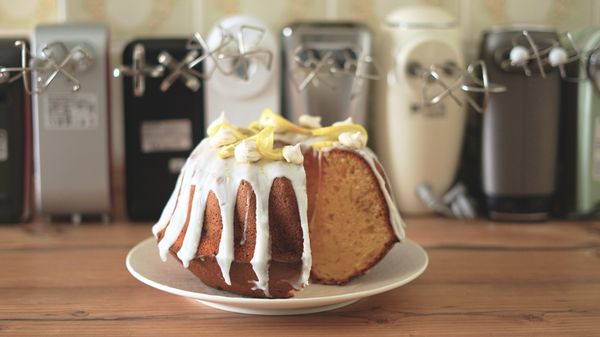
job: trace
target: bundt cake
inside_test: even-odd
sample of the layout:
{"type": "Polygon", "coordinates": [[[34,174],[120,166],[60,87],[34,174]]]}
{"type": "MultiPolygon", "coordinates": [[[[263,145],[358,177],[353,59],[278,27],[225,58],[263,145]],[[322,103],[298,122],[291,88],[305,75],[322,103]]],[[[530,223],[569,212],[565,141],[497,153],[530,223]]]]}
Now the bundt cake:
{"type": "Polygon", "coordinates": [[[235,127],[222,116],[208,127],[208,135],[194,150],[183,167],[174,190],[159,220],[153,227],[161,257],[164,261],[170,253],[207,285],[239,294],[256,297],[287,298],[311,282],[328,284],[343,284],[367,271],[383,258],[395,242],[404,239],[404,225],[393,201],[384,171],[373,152],[366,147],[367,135],[365,128],[348,120],[322,128],[317,117],[303,116],[297,125],[266,109],[259,120],[244,128],[235,127]]]}

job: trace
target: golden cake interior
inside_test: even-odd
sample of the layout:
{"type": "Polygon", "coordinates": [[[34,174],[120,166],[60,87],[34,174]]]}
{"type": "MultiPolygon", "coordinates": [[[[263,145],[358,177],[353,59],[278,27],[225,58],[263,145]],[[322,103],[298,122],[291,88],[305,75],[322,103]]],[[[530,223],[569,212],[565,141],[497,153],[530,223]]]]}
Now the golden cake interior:
{"type": "Polygon", "coordinates": [[[313,261],[311,271],[312,279],[318,283],[333,284],[344,284],[354,277],[362,274],[380,260],[397,240],[387,218],[388,211],[385,201],[375,177],[370,168],[362,158],[351,152],[342,150],[334,150],[317,160],[316,177],[313,177],[315,169],[306,166],[308,185],[316,189],[315,193],[309,193],[309,223],[313,261]],[[311,196],[314,200],[314,211],[310,213],[311,196]]]}

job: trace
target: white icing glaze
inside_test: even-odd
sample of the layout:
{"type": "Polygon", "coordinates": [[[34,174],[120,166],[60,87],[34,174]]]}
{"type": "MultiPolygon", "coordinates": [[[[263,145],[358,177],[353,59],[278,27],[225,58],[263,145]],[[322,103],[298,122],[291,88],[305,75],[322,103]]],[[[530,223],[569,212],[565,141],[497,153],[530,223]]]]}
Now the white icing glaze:
{"type": "Polygon", "coordinates": [[[196,148],[184,166],[174,192],[167,204],[159,221],[153,228],[153,233],[157,234],[166,227],[165,233],[158,246],[161,258],[166,259],[169,250],[187,223],[187,229],[181,249],[176,254],[187,268],[190,261],[196,257],[201,236],[206,200],[211,190],[215,195],[220,205],[222,225],[221,237],[216,259],[226,284],[231,284],[229,272],[234,256],[234,248],[233,225],[235,201],[240,184],[244,181],[248,182],[254,191],[256,198],[256,240],[254,254],[251,263],[257,278],[255,289],[262,290],[268,297],[269,263],[271,258],[268,203],[272,184],[277,177],[286,177],[291,183],[296,195],[304,241],[302,259],[303,263],[301,275],[294,286],[301,287],[308,282],[312,262],[311,255],[307,215],[306,176],[303,165],[292,164],[281,161],[260,161],[252,164],[238,162],[232,157],[225,159],[219,158],[215,150],[206,138],[196,148]],[[189,204],[191,208],[189,219],[187,215],[189,204]]]}
{"type": "Polygon", "coordinates": [[[370,149],[366,147],[360,149],[355,149],[355,151],[363,157],[369,165],[378,180],[380,189],[382,192],[386,201],[388,209],[390,221],[395,234],[399,241],[403,241],[405,237],[405,230],[406,226],[400,215],[395,202],[390,192],[386,186],[386,182],[388,181],[387,177],[383,176],[377,168],[377,164],[379,164],[376,154],[370,149]]]}

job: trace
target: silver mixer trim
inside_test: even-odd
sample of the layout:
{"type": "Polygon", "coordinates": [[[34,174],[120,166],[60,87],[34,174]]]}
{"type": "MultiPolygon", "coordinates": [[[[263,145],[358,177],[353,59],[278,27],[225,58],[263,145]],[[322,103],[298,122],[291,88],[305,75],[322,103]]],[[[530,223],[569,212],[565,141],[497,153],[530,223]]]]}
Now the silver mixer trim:
{"type": "Polygon", "coordinates": [[[398,22],[386,21],[385,24],[389,27],[401,29],[448,29],[457,27],[457,21],[441,22],[398,22]]]}

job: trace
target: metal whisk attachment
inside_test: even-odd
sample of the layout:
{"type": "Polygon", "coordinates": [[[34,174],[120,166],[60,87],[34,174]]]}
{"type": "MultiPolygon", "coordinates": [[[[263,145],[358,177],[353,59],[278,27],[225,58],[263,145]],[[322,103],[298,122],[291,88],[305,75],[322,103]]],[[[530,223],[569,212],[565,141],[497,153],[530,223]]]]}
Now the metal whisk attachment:
{"type": "MultiPolygon", "coordinates": [[[[501,68],[507,71],[514,67],[518,67],[522,68],[526,76],[533,76],[532,67],[534,65],[544,79],[547,76],[546,71],[547,65],[555,66],[566,63],[566,53],[564,49],[560,47],[559,41],[548,39],[540,39],[534,40],[531,35],[526,29],[520,33],[515,35],[512,40],[512,46],[507,58],[500,63],[501,68]]],[[[564,75],[564,69],[561,69],[561,75],[564,75]]]]}
{"type": "Polygon", "coordinates": [[[145,50],[144,46],[140,43],[134,44],[132,55],[132,62],[131,66],[120,65],[113,70],[113,77],[127,76],[131,76],[133,83],[133,90],[134,96],[139,97],[144,96],[146,77],[156,78],[164,75],[164,66],[160,65],[149,65],[146,63],[145,50]]]}
{"type": "Polygon", "coordinates": [[[36,94],[45,91],[58,76],[61,75],[71,82],[73,91],[79,90],[81,85],[75,74],[84,72],[94,64],[94,58],[92,53],[89,48],[79,45],[69,49],[61,42],[55,42],[47,45],[42,48],[40,57],[33,57],[30,54],[24,41],[16,41],[15,46],[21,49],[21,67],[0,67],[0,81],[9,82],[13,82],[19,78],[23,78],[25,90],[29,93],[36,94]],[[35,76],[36,89],[32,89],[29,77],[32,72],[35,76]],[[19,73],[15,76],[9,75],[15,72],[19,73]]]}
{"type": "Polygon", "coordinates": [[[291,72],[290,77],[295,84],[298,91],[303,91],[311,84],[317,87],[323,84],[330,88],[334,88],[332,84],[328,83],[327,78],[324,74],[331,76],[331,66],[334,62],[334,53],[331,51],[326,51],[324,52],[305,48],[301,45],[296,48],[294,55],[294,59],[296,66],[291,72]],[[296,80],[296,74],[301,75],[301,81],[296,80]]]}
{"type": "Polygon", "coordinates": [[[214,66],[206,73],[204,75],[206,79],[210,78],[213,72],[218,69],[222,74],[227,74],[227,70],[221,66],[219,61],[222,57],[222,54],[225,49],[233,47],[236,42],[234,36],[229,31],[218,25],[218,31],[220,35],[219,42],[216,47],[211,49],[203,36],[199,32],[195,32],[192,37],[187,41],[186,48],[190,50],[202,50],[201,54],[188,63],[188,68],[192,69],[207,60],[211,60],[214,66]]]}
{"type": "Polygon", "coordinates": [[[518,66],[523,68],[526,76],[532,76],[531,63],[535,65],[539,71],[542,77],[546,77],[546,68],[558,68],[560,75],[565,81],[572,82],[579,82],[587,79],[584,72],[579,71],[577,76],[568,76],[565,66],[573,62],[579,62],[580,69],[584,69],[586,62],[593,51],[585,51],[580,49],[575,42],[570,32],[560,34],[558,40],[552,40],[546,39],[535,41],[525,29],[513,38],[512,42],[513,46],[506,60],[502,61],[501,67],[506,70],[512,67],[518,66]],[[525,47],[522,43],[525,42],[525,47]]]}
{"type": "Polygon", "coordinates": [[[468,65],[466,69],[462,69],[455,64],[451,62],[441,65],[431,65],[428,71],[422,72],[422,90],[423,102],[425,106],[431,106],[437,104],[448,96],[460,106],[463,106],[465,102],[481,114],[485,109],[491,93],[498,93],[506,91],[506,87],[496,84],[490,83],[488,79],[487,70],[484,62],[480,60],[476,62],[468,65]],[[440,86],[443,90],[433,97],[429,93],[430,89],[436,85],[440,86]],[[474,93],[483,94],[483,98],[480,104],[467,93],[474,93]],[[442,74],[444,74],[454,79],[449,84],[442,74]],[[455,92],[460,91],[466,93],[459,98],[455,92]]]}
{"type": "Polygon", "coordinates": [[[334,85],[330,84],[332,78],[342,76],[347,76],[352,79],[351,100],[359,95],[365,80],[375,80],[379,79],[379,72],[378,67],[374,60],[371,56],[358,56],[361,54],[352,48],[333,49],[329,50],[309,48],[303,45],[299,45],[294,52],[294,60],[295,66],[291,71],[290,77],[295,84],[298,91],[303,91],[311,84],[318,87],[321,83],[332,89],[336,89],[334,85]],[[297,75],[300,75],[301,81],[296,81],[297,75]]]}
{"type": "Polygon", "coordinates": [[[273,57],[273,51],[260,47],[261,42],[266,34],[266,30],[260,27],[246,25],[242,25],[237,33],[235,48],[225,48],[218,54],[218,58],[221,63],[220,69],[225,68],[222,74],[229,75],[234,75],[245,81],[249,81],[251,74],[251,69],[252,63],[258,61],[263,62],[267,70],[271,69],[273,57]],[[230,67],[223,67],[223,62],[227,62],[230,67]],[[255,38],[251,40],[253,34],[255,38]]]}
{"type": "Polygon", "coordinates": [[[565,66],[573,62],[578,62],[580,69],[584,69],[588,53],[581,50],[576,44],[570,32],[566,32],[560,36],[558,45],[552,48],[548,54],[546,61],[550,66],[558,68],[561,76],[565,81],[572,82],[579,82],[587,79],[585,76],[580,76],[579,74],[586,73],[579,71],[577,76],[574,77],[568,76],[566,71],[565,66]]]}
{"type": "Polygon", "coordinates": [[[187,88],[194,92],[198,91],[201,87],[201,83],[200,79],[204,79],[205,75],[194,69],[189,67],[190,62],[197,58],[201,53],[197,50],[191,50],[186,54],[182,60],[175,59],[169,52],[165,51],[161,52],[158,56],[159,63],[166,67],[170,72],[161,83],[160,87],[161,91],[166,92],[178,79],[182,81],[187,88]]]}
{"type": "Polygon", "coordinates": [[[207,67],[207,71],[202,78],[208,79],[217,71],[223,75],[228,76],[236,76],[245,81],[249,80],[251,76],[253,64],[256,62],[263,62],[268,71],[272,68],[273,52],[260,46],[266,32],[264,28],[247,25],[241,25],[237,34],[219,25],[217,29],[220,35],[218,43],[212,48],[208,42],[200,33],[196,32],[188,42],[187,47],[189,49],[201,51],[191,60],[187,64],[188,69],[191,70],[195,67],[203,62],[210,61],[211,67],[207,67]],[[250,38],[254,35],[254,39],[250,38]]]}

